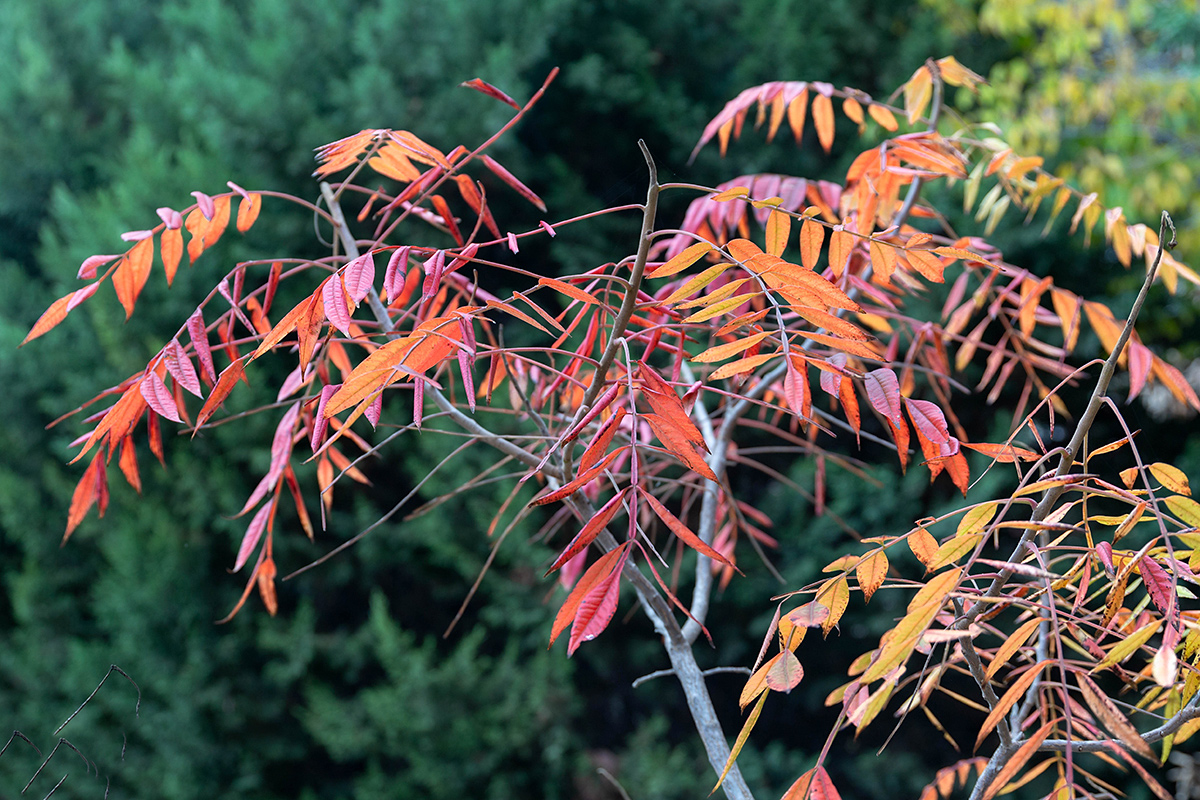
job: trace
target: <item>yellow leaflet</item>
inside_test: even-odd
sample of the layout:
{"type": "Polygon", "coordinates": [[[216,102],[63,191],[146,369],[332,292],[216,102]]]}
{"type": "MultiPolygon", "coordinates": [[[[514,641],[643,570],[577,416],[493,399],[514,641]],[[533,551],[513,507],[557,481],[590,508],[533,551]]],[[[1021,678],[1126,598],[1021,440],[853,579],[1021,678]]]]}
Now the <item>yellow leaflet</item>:
{"type": "Polygon", "coordinates": [[[831,579],[825,583],[815,597],[817,601],[829,608],[830,612],[829,616],[822,624],[823,635],[828,635],[829,631],[833,629],[844,613],[848,605],[850,592],[848,582],[844,575],[840,577],[831,579]]]}
{"type": "Polygon", "coordinates": [[[1188,497],[1178,496],[1166,497],[1164,502],[1173,515],[1190,527],[1196,528],[1200,526],[1200,504],[1188,497]]]}
{"type": "Polygon", "coordinates": [[[884,583],[889,566],[889,562],[886,554],[881,548],[863,557],[856,566],[856,576],[865,599],[868,603],[877,589],[884,583]]]}
{"type": "Polygon", "coordinates": [[[956,532],[956,536],[960,536],[982,532],[987,525],[995,515],[998,503],[994,502],[989,502],[978,505],[967,512],[959,523],[956,532]]]}
{"type": "Polygon", "coordinates": [[[695,313],[684,319],[685,323],[701,322],[728,312],[744,304],[759,293],[752,295],[739,295],[725,299],[695,313]]]}
{"type": "MultiPolygon", "coordinates": [[[[706,307],[728,298],[750,279],[745,277],[728,283],[708,294],[678,305],[677,309],[686,309],[696,307],[706,307]]],[[[744,303],[753,295],[746,295],[739,298],[744,303]]]]}
{"type": "Polygon", "coordinates": [[[1141,627],[1122,641],[1113,646],[1104,659],[1097,664],[1090,672],[1096,672],[1122,662],[1136,651],[1155,634],[1162,621],[1154,620],[1141,627]]]}
{"type": "Polygon", "coordinates": [[[751,371],[767,361],[777,357],[780,353],[771,353],[769,354],[761,354],[741,359],[721,366],[709,376],[709,380],[718,380],[751,371]]]}
{"type": "Polygon", "coordinates": [[[649,273],[645,277],[652,278],[669,277],[689,267],[698,260],[712,251],[713,247],[709,242],[701,242],[692,245],[649,273]]]}
{"type": "Polygon", "coordinates": [[[709,284],[733,265],[728,262],[721,262],[705,270],[688,281],[662,302],[667,305],[673,304],[689,296],[709,284]]]}
{"type": "Polygon", "coordinates": [[[973,534],[960,534],[943,543],[934,554],[927,566],[929,570],[934,571],[957,560],[973,550],[983,535],[975,533],[973,534]]]}
{"type": "Polygon", "coordinates": [[[1158,462],[1148,466],[1150,471],[1163,487],[1176,494],[1190,496],[1191,492],[1187,476],[1179,469],[1169,464],[1158,462]]]}
{"type": "Polygon", "coordinates": [[[749,188],[737,186],[738,187],[732,187],[712,196],[710,199],[714,201],[721,202],[740,197],[748,196],[749,192],[749,188]]]}
{"type": "Polygon", "coordinates": [[[892,631],[874,663],[865,671],[861,679],[864,684],[879,679],[908,659],[922,633],[926,630],[945,603],[947,597],[956,587],[961,574],[960,570],[954,569],[936,576],[920,589],[908,606],[908,612],[892,631]]]}
{"type": "Polygon", "coordinates": [[[745,350],[757,344],[773,333],[769,331],[764,331],[744,339],[712,347],[698,355],[691,358],[692,362],[710,362],[722,360],[745,350]]]}
{"type": "Polygon", "coordinates": [[[720,787],[744,745],[751,731],[758,720],[767,696],[765,691],[760,697],[738,736],[732,749],[719,780],[710,793],[714,792],[720,787]]]}

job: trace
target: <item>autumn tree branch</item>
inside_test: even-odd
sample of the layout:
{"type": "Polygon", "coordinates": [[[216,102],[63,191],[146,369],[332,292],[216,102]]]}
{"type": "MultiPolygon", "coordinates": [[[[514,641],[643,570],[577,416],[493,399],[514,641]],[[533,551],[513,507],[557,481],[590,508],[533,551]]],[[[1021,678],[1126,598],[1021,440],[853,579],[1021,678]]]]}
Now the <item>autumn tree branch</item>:
{"type": "MultiPolygon", "coordinates": [[[[711,765],[719,775],[729,757],[729,746],[708,691],[704,674],[695,659],[691,641],[680,627],[670,606],[654,584],[634,565],[630,564],[621,574],[635,590],[640,605],[661,637],[674,675],[678,678],[711,765]]],[[[580,419],[604,388],[606,375],[620,349],[621,338],[633,315],[650,250],[660,189],[655,164],[644,142],[638,141],[651,175],[637,252],[627,290],[596,372],[596,377],[585,394],[578,413],[580,419]]],[[[554,468],[508,438],[489,430],[458,408],[437,387],[427,386],[425,392],[451,421],[480,441],[534,469],[539,469],[554,489],[570,481],[571,461],[569,447],[565,449],[561,468],[554,468]]],[[[348,227],[333,188],[323,181],[321,191],[348,259],[360,256],[357,242],[348,227]]],[[[722,785],[729,800],[753,800],[753,795],[735,763],[722,785]]],[[[381,330],[390,335],[395,333],[395,325],[375,288],[368,291],[368,304],[381,330]]],[[[591,519],[597,512],[591,503],[578,492],[563,500],[579,519],[591,519]]],[[[595,540],[606,553],[617,547],[617,538],[604,529],[595,540]]]]}

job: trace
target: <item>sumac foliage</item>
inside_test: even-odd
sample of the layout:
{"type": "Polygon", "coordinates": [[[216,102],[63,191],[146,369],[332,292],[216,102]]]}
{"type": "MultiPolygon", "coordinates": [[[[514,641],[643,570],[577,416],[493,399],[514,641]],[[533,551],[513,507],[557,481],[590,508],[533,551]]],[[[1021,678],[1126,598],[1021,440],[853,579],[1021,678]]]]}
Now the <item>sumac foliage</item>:
{"type": "MultiPolygon", "coordinates": [[[[313,538],[343,480],[368,482],[365,456],[387,452],[412,431],[442,432],[496,452],[496,465],[477,481],[510,480],[513,502],[497,510],[493,531],[546,506],[544,532],[562,547],[549,567],[567,590],[548,631],[551,644],[565,634],[567,655],[606,630],[625,597],[650,616],[683,688],[719,783],[733,797],[751,796],[735,762],[765,704],[805,679],[796,650],[811,628],[828,635],[846,615],[853,593],[903,592],[908,606],[827,701],[841,711],[835,730],[860,730],[888,715],[919,716],[944,729],[927,701],[944,692],[979,718],[976,741],[958,743],[968,758],[937,773],[925,794],[933,799],[966,784],[978,799],[1024,787],[1064,797],[1112,791],[1098,768],[1124,766],[1166,796],[1148,768],[1200,728],[1197,613],[1183,607],[1200,567],[1200,511],[1184,474],[1139,452],[1134,430],[1114,441],[1089,441],[1088,432],[1100,413],[1125,424],[1107,391],[1115,369],[1128,372],[1129,400],[1154,381],[1194,409],[1200,402],[1179,371],[1139,340],[1133,325],[1151,281],[1200,283],[1198,275],[1167,251],[1171,220],[1149,228],[1044,170],[1041,157],[1013,152],[989,126],[945,122],[944,87],[975,89],[981,79],[951,57],[920,66],[899,92],[901,107],[819,81],[770,83],[742,91],[703,131],[696,150],[715,140],[723,153],[752,117],[769,142],[784,127],[800,145],[808,126],[829,152],[842,116],[883,141],[860,154],[837,181],[767,173],[740,176],[715,187],[661,183],[646,145],[649,186],[646,202],[571,216],[560,213],[487,152],[547,90],[555,74],[524,106],[478,78],[463,85],[517,109],[508,125],[480,145],[431,143],[406,130],[365,130],[317,149],[318,202],[230,187],[179,210],[161,207],[157,226],[124,234],[127,251],[86,259],[78,275],[89,283],[51,304],[25,341],[44,335],[107,281],[130,316],[149,278],[197,261],[232,227],[249,235],[267,200],[295,202],[332,234],[333,251],[318,260],[281,254],[232,266],[143,370],[99,394],[75,446],[84,470],[68,511],[64,542],[94,506],[103,516],[112,461],[136,489],[142,445],[162,461],[165,428],[198,432],[226,418],[225,402],[268,361],[291,370],[264,413],[276,424],[268,467],[237,513],[249,521],[231,564],[247,578],[233,616],[255,590],[271,615],[278,606],[273,541],[282,524],[313,538]],[[763,548],[803,546],[769,534],[770,519],[733,493],[730,472],[774,474],[740,439],[775,437],[775,450],[815,460],[814,508],[823,508],[825,470],[848,468],[864,439],[891,449],[900,469],[921,469],[965,494],[983,469],[1009,470],[1013,489],[901,530],[870,531],[810,585],[784,595],[740,698],[748,719],[730,749],[691,649],[705,629],[712,594],[763,548]],[[1146,284],[1128,317],[1009,262],[986,238],[1010,211],[1090,237],[1098,223],[1121,265],[1145,264],[1146,284]],[[641,215],[641,235],[604,262],[551,278],[521,248],[604,214],[641,215]],[[960,420],[955,396],[1015,397],[1008,438],[988,443],[960,420]],[[931,183],[957,191],[981,230],[959,232],[921,193],[931,183]],[[543,215],[538,225],[515,231],[488,204],[498,192],[513,192],[543,215]],[[660,225],[656,209],[664,191],[693,197],[683,220],[660,225]],[[693,573],[689,598],[662,574],[666,558],[682,559],[693,573]],[[1093,333],[1108,358],[1081,364],[1075,353],[1083,331],[1093,333]],[[1062,388],[1091,385],[1087,407],[1067,408],[1062,388]],[[316,486],[303,485],[294,466],[315,460],[316,486]],[[933,299],[942,312],[922,319],[905,310],[933,299]],[[1065,447],[1046,433],[1068,429],[1065,447]]],[[[836,797],[826,749],[785,797],[836,797]]]]}

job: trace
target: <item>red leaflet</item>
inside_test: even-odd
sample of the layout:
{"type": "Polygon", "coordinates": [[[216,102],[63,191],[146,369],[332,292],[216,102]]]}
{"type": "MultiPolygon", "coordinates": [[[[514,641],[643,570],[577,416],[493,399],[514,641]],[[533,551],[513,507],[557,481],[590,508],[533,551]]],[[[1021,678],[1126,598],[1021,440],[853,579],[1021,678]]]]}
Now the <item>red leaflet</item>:
{"type": "Polygon", "coordinates": [[[623,563],[627,551],[628,543],[624,543],[598,558],[582,576],[558,612],[552,626],[552,630],[549,642],[551,646],[558,637],[573,621],[585,596],[599,583],[608,577],[619,563],[623,563]]]}
{"type": "Polygon", "coordinates": [[[329,419],[324,412],[329,399],[343,384],[338,383],[323,386],[320,392],[318,402],[311,427],[310,438],[312,452],[316,453],[324,441],[329,419]]]}
{"type": "Polygon", "coordinates": [[[481,158],[486,167],[528,201],[544,213],[546,209],[544,202],[533,192],[506,169],[485,153],[481,158]]]}
{"type": "Polygon", "coordinates": [[[588,520],[579,533],[568,545],[546,572],[545,577],[559,569],[588,546],[624,506],[623,501],[625,489],[612,497],[593,517],[588,520]]]}
{"type": "Polygon", "coordinates": [[[1138,561],[1138,567],[1151,600],[1154,604],[1165,617],[1169,618],[1176,613],[1175,604],[1175,590],[1170,576],[1158,562],[1147,555],[1143,555],[1138,561]]]}
{"type": "Polygon", "coordinates": [[[239,358],[231,363],[221,374],[208,399],[197,416],[196,429],[202,426],[216,411],[224,402],[236,384],[238,380],[244,377],[244,358],[239,358]]]}
{"type": "Polygon", "coordinates": [[[520,106],[509,96],[494,86],[478,78],[461,83],[460,86],[474,89],[483,93],[490,97],[505,103],[515,109],[519,110],[520,106]]]}
{"type": "Polygon", "coordinates": [[[588,469],[581,472],[575,479],[555,490],[534,499],[529,505],[534,506],[545,505],[562,499],[572,494],[596,478],[622,452],[623,448],[619,448],[603,458],[600,462],[588,469]]]}
{"type": "Polygon", "coordinates": [[[916,400],[905,398],[905,403],[910,418],[920,434],[936,444],[949,444],[950,436],[944,415],[940,408],[930,401],[916,400]]]}
{"type": "Polygon", "coordinates": [[[592,640],[604,630],[612,619],[618,605],[621,572],[626,562],[624,550],[610,573],[591,588],[581,601],[572,626],[568,646],[568,656],[572,655],[582,642],[592,640]]]}
{"type": "Polygon", "coordinates": [[[211,221],[215,215],[215,211],[213,199],[209,196],[199,191],[194,191],[190,193],[197,201],[198,207],[205,219],[211,221]]]}
{"type": "Polygon", "coordinates": [[[206,326],[200,309],[198,308],[188,320],[187,327],[195,352],[210,382],[214,384],[217,380],[217,376],[210,346],[207,337],[206,326]]]}
{"type": "Polygon", "coordinates": [[[627,412],[624,406],[620,406],[600,428],[597,433],[580,458],[579,469],[584,472],[601,459],[614,437],[619,428],[621,422],[627,412]]]}
{"type": "Polygon", "coordinates": [[[687,545],[703,555],[737,569],[730,560],[707,544],[689,528],[676,517],[656,498],[643,488],[639,487],[640,492],[657,516],[667,525],[669,529],[687,545]]]}
{"type": "Polygon", "coordinates": [[[794,414],[803,421],[811,419],[811,391],[807,374],[807,363],[804,359],[800,359],[801,366],[797,367],[795,358],[789,356],[786,360],[786,371],[784,385],[785,399],[794,414]]]}

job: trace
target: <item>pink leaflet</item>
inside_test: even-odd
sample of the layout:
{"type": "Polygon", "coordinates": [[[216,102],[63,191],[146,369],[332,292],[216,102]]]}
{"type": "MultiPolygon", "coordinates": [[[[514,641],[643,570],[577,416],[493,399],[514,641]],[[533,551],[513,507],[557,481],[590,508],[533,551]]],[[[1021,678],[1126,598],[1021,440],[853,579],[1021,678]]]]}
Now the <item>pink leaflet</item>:
{"type": "Polygon", "coordinates": [[[314,415],[310,437],[312,452],[316,453],[323,443],[328,425],[328,419],[324,414],[324,410],[329,399],[343,384],[339,383],[323,386],[320,392],[317,407],[314,415]]]}
{"type": "Polygon", "coordinates": [[[367,295],[372,287],[375,275],[375,268],[373,258],[373,253],[368,252],[349,262],[343,269],[343,281],[352,301],[356,304],[363,300],[367,295]]]}
{"type": "Polygon", "coordinates": [[[470,410],[473,414],[476,407],[476,394],[471,366],[474,357],[470,355],[463,349],[457,350],[457,358],[464,385],[464,391],[467,397],[470,410]]]}
{"type": "Polygon", "coordinates": [[[159,207],[156,212],[167,228],[173,230],[181,228],[183,224],[182,214],[169,207],[159,207]]]}
{"type": "Polygon", "coordinates": [[[138,230],[136,231],[130,231],[122,233],[120,238],[124,241],[140,241],[151,237],[153,234],[153,230],[138,230]]]}
{"type": "Polygon", "coordinates": [[[381,416],[382,408],[382,393],[379,393],[363,413],[368,420],[374,429],[377,426],[381,416]]]}
{"type": "Polygon", "coordinates": [[[388,303],[392,303],[402,290],[405,280],[408,262],[408,257],[411,247],[405,246],[395,250],[390,258],[386,267],[383,284],[388,303]]]}
{"type": "Polygon", "coordinates": [[[176,339],[172,339],[162,350],[164,361],[168,371],[180,386],[198,397],[202,397],[200,382],[194,367],[189,357],[184,353],[182,348],[176,339]]]}
{"type": "Polygon", "coordinates": [[[156,373],[151,370],[147,372],[139,385],[139,389],[148,406],[158,414],[177,423],[182,422],[177,410],[174,397],[156,373]]]}
{"type": "Polygon", "coordinates": [[[331,324],[345,336],[350,337],[349,327],[351,318],[340,274],[335,274],[325,281],[322,291],[323,306],[326,316],[331,324]]]}
{"type": "MultiPolygon", "coordinates": [[[[823,391],[831,396],[836,398],[840,396],[840,389],[843,377],[833,372],[822,370],[820,372],[820,384],[823,391]]],[[[845,367],[847,360],[846,354],[842,353],[837,353],[826,359],[828,363],[840,369],[845,367]]]]}
{"type": "Polygon", "coordinates": [[[66,312],[68,313],[83,302],[93,295],[99,287],[100,282],[96,282],[80,289],[76,290],[72,295],[66,306],[66,312]]]}
{"type": "Polygon", "coordinates": [[[947,444],[951,440],[944,414],[937,405],[929,401],[908,399],[906,397],[905,401],[911,419],[915,427],[929,440],[937,444],[947,444]]]}
{"type": "Polygon", "coordinates": [[[556,236],[556,232],[552,226],[548,223],[543,220],[539,221],[539,226],[549,234],[552,238],[556,236]]]}
{"type": "Polygon", "coordinates": [[[424,279],[422,290],[422,301],[428,301],[437,293],[445,268],[445,251],[438,249],[423,263],[424,279]]]}
{"type": "Polygon", "coordinates": [[[280,388],[277,397],[277,403],[292,395],[308,382],[314,373],[311,364],[303,376],[301,373],[301,368],[298,364],[285,379],[280,388]]]}
{"type": "Polygon", "coordinates": [[[275,488],[286,466],[291,453],[293,441],[293,431],[301,404],[298,400],[285,413],[277,427],[272,444],[272,461],[267,473],[260,481],[242,508],[236,516],[240,517],[246,513],[265,497],[269,492],[275,488]]]}
{"type": "Polygon", "coordinates": [[[233,571],[237,572],[242,568],[258,543],[265,528],[275,502],[275,498],[263,505],[251,520],[240,546],[233,571]]]}
{"type": "Polygon", "coordinates": [[[206,220],[212,221],[215,211],[214,203],[211,197],[199,191],[194,191],[189,194],[196,198],[199,209],[206,220]]]}
{"type": "Polygon", "coordinates": [[[218,379],[209,343],[207,337],[206,327],[201,310],[197,309],[188,320],[187,327],[196,354],[205,372],[212,383],[216,383],[218,379]]]}
{"type": "Polygon", "coordinates": [[[591,589],[581,602],[573,622],[568,647],[568,656],[572,655],[582,642],[594,639],[610,622],[618,606],[619,596],[620,576],[628,555],[622,555],[611,573],[591,589]]]}
{"type": "Polygon", "coordinates": [[[874,409],[896,426],[903,424],[899,386],[899,381],[893,370],[886,368],[880,368],[866,373],[864,380],[868,399],[874,409]]]}
{"type": "Polygon", "coordinates": [[[120,257],[120,255],[94,255],[85,259],[82,263],[77,274],[77,278],[82,280],[95,278],[98,268],[120,257]]]}

